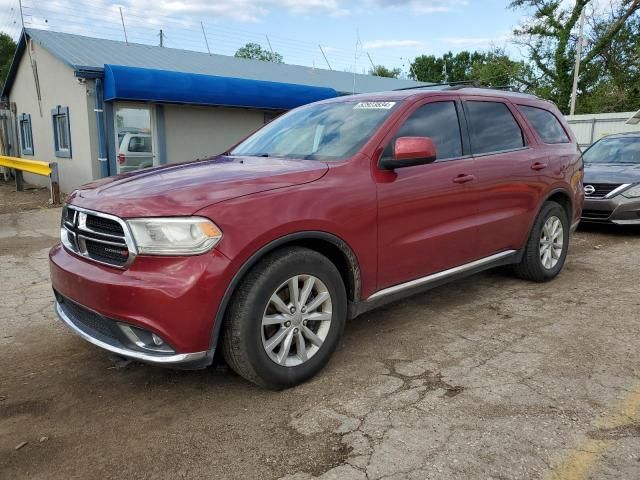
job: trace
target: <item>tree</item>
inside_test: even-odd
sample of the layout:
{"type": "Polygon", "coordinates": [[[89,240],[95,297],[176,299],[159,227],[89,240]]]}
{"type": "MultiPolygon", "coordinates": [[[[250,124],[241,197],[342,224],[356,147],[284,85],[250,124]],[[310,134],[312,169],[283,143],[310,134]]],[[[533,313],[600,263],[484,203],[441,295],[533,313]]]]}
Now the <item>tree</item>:
{"type": "MultiPolygon", "coordinates": [[[[628,20],[616,36],[593,61],[585,75],[581,75],[579,100],[577,106],[577,113],[635,111],[640,109],[640,15],[635,15],[628,20]]],[[[611,22],[615,21],[616,14],[614,9],[609,15],[593,15],[588,17],[587,21],[592,39],[598,38],[608,29],[611,22]]]]}
{"type": "Polygon", "coordinates": [[[463,51],[456,54],[449,52],[440,57],[432,55],[423,55],[416,58],[411,64],[411,77],[420,81],[437,83],[473,81],[480,86],[502,86],[511,85],[520,90],[532,90],[536,85],[532,69],[523,61],[513,61],[502,48],[493,48],[485,52],[475,52],[463,51]]]}
{"type": "MultiPolygon", "coordinates": [[[[577,39],[575,32],[583,8],[590,7],[593,16],[596,9],[593,0],[577,0],[573,2],[566,2],[558,0],[512,0],[510,7],[528,10],[531,18],[514,32],[518,43],[526,47],[530,58],[537,70],[542,74],[540,91],[556,103],[565,114],[568,110],[572,87],[577,39]]],[[[618,37],[631,17],[640,9],[640,0],[621,0],[617,7],[611,7],[611,16],[605,24],[600,23],[598,29],[591,29],[587,34],[581,62],[580,79],[580,88],[583,92],[594,88],[598,85],[602,67],[597,65],[599,61],[618,37]]]]}
{"type": "Polygon", "coordinates": [[[390,69],[382,65],[377,65],[371,68],[368,73],[370,75],[382,77],[393,78],[398,78],[402,72],[400,68],[396,68],[390,69]]]}
{"type": "Polygon", "coordinates": [[[249,42],[245,45],[236,51],[234,56],[238,58],[254,59],[264,61],[276,63],[284,63],[282,55],[276,52],[268,50],[262,48],[262,46],[256,43],[249,42]]]}
{"type": "Polygon", "coordinates": [[[0,89],[3,88],[16,48],[16,44],[10,36],[3,32],[0,32],[0,89]]]}

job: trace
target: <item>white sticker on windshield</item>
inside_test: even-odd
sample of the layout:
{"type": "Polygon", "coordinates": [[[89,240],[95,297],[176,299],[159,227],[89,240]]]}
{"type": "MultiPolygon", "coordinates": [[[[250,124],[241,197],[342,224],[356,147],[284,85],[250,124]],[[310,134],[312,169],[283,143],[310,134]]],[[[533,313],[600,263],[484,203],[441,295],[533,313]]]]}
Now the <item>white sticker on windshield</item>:
{"type": "Polygon", "coordinates": [[[394,106],[396,102],[358,102],[354,107],[354,109],[381,109],[386,110],[390,109],[394,106]]]}

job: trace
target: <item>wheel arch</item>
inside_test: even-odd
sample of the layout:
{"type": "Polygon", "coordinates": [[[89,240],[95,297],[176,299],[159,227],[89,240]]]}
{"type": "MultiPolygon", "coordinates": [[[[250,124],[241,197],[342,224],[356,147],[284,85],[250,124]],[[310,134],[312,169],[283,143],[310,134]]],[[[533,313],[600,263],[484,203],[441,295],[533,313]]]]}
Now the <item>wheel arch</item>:
{"type": "Polygon", "coordinates": [[[570,193],[566,188],[558,187],[549,191],[542,199],[539,204],[535,215],[530,222],[524,242],[522,246],[518,251],[517,259],[515,263],[518,263],[522,258],[526,244],[534,227],[536,221],[545,203],[549,201],[553,201],[561,205],[567,214],[567,218],[570,226],[573,218],[573,201],[570,193]]]}
{"type": "Polygon", "coordinates": [[[561,205],[565,211],[570,225],[573,223],[573,212],[574,214],[573,205],[573,201],[570,193],[566,189],[562,188],[556,188],[549,193],[543,201],[540,206],[540,210],[545,202],[549,201],[553,201],[561,205]]]}
{"type": "Polygon", "coordinates": [[[352,249],[344,240],[328,232],[316,231],[303,231],[286,235],[265,245],[252,254],[242,265],[235,274],[227,288],[216,313],[212,330],[209,349],[213,353],[217,346],[228,305],[239,285],[254,265],[267,255],[283,247],[298,246],[307,248],[319,252],[330,260],[337,268],[345,284],[348,302],[359,302],[361,283],[361,274],[358,260],[352,249]]]}

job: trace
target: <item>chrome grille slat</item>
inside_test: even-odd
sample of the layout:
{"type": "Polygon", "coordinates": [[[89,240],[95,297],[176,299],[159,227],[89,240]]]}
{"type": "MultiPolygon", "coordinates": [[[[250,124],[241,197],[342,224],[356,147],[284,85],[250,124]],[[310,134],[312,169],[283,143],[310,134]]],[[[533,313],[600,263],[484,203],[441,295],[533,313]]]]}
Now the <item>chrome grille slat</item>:
{"type": "Polygon", "coordinates": [[[96,231],[90,228],[85,226],[86,227],[78,227],[78,230],[86,233],[98,235],[104,237],[119,239],[123,239],[125,237],[122,235],[117,235],[96,231]]]}
{"type": "Polygon", "coordinates": [[[585,188],[590,186],[594,189],[593,193],[587,194],[585,198],[605,198],[624,184],[618,183],[592,183],[584,182],[585,188]]]}
{"type": "Polygon", "coordinates": [[[94,242],[101,243],[106,245],[117,246],[125,248],[127,248],[127,246],[124,240],[121,242],[117,242],[109,241],[101,239],[94,237],[92,237],[78,233],[77,236],[80,238],[94,242]]]}
{"type": "Polygon", "coordinates": [[[126,268],[134,259],[137,253],[128,227],[125,221],[115,216],[68,205],[63,208],[61,227],[61,239],[65,248],[82,257],[95,262],[119,268],[126,268]],[[87,226],[87,222],[99,226],[99,231],[87,226]],[[124,233],[118,235],[119,230],[124,233]]]}

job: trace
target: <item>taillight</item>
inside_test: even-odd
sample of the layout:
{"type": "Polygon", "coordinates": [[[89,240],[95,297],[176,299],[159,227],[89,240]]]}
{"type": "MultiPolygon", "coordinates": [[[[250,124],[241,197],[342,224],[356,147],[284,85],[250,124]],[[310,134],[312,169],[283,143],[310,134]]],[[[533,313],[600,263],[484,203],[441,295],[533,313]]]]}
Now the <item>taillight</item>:
{"type": "Polygon", "coordinates": [[[122,165],[125,163],[126,159],[124,154],[123,153],[119,153],[118,156],[118,162],[121,166],[122,165]]]}

